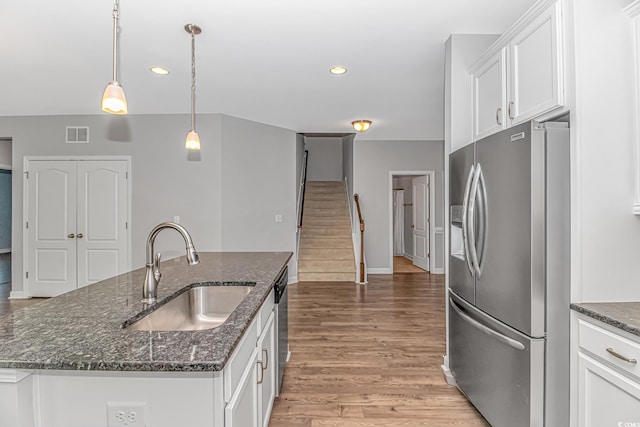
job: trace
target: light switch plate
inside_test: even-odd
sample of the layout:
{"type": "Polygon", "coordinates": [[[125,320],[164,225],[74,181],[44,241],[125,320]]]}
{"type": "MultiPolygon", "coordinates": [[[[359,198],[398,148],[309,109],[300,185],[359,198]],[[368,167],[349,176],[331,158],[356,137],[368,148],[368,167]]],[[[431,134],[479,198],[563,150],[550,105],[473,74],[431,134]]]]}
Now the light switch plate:
{"type": "Polygon", "coordinates": [[[278,223],[282,223],[283,219],[283,216],[281,214],[277,214],[276,216],[275,214],[275,222],[278,223]]]}

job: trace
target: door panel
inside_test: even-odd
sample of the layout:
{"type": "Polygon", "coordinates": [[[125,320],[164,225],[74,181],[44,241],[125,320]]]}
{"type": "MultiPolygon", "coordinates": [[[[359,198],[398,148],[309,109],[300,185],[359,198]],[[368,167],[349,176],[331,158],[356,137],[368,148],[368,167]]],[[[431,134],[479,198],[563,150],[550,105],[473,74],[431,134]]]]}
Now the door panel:
{"type": "Polygon", "coordinates": [[[123,161],[79,161],[78,166],[78,232],[84,236],[78,239],[78,288],[111,277],[127,270],[127,253],[128,243],[126,225],[128,206],[127,186],[126,181],[127,163],[123,161]]]}
{"type": "Polygon", "coordinates": [[[31,163],[27,182],[29,195],[28,204],[28,267],[31,296],[54,296],[76,288],[76,242],[75,235],[76,213],[75,208],[76,200],[76,185],[75,162],[67,161],[40,161],[31,163]]]}
{"type": "Polygon", "coordinates": [[[531,339],[487,316],[450,292],[449,311],[449,357],[451,371],[456,380],[458,386],[492,426],[543,426],[544,378],[544,339],[531,339]]]}
{"type": "Polygon", "coordinates": [[[533,213],[532,173],[536,176],[535,185],[544,188],[543,160],[544,154],[544,140],[532,145],[531,123],[526,123],[476,142],[477,162],[482,168],[486,186],[488,227],[487,241],[484,262],[480,277],[476,279],[476,307],[529,336],[542,336],[544,332],[544,283],[532,278],[540,271],[532,260],[538,259],[539,243],[543,242],[544,201],[535,204],[536,209],[533,213]],[[532,315],[543,322],[532,327],[532,315]],[[532,308],[541,309],[543,313],[533,313],[532,308]]]}
{"type": "Polygon", "coordinates": [[[465,254],[462,227],[462,209],[465,187],[474,162],[474,143],[452,153],[449,158],[450,174],[449,187],[450,205],[450,227],[449,284],[450,288],[467,301],[473,304],[475,300],[475,280],[468,268],[465,254]]]}
{"type": "Polygon", "coordinates": [[[427,204],[429,188],[427,178],[427,176],[421,176],[412,179],[413,198],[412,202],[413,210],[413,245],[414,249],[413,260],[414,265],[425,270],[429,270],[429,253],[428,218],[429,213],[427,204]]]}

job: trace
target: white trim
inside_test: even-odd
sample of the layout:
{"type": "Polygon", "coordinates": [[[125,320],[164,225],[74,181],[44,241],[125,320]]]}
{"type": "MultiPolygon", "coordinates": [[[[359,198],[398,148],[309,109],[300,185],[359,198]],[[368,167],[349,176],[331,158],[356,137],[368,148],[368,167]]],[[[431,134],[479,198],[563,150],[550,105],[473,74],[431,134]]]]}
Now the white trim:
{"type": "Polygon", "coordinates": [[[298,277],[296,276],[289,276],[288,279],[288,284],[291,284],[298,283],[298,277]]]}
{"type": "Polygon", "coordinates": [[[28,205],[28,184],[27,177],[29,170],[29,162],[34,161],[62,161],[66,160],[77,161],[125,161],[127,166],[127,189],[128,193],[127,202],[127,255],[126,260],[127,264],[124,268],[124,271],[130,271],[132,263],[132,171],[131,167],[132,161],[132,156],[102,156],[23,156],[23,190],[22,194],[23,198],[23,213],[22,222],[20,225],[23,239],[23,254],[21,278],[23,285],[23,291],[12,291],[11,295],[20,293],[25,296],[21,298],[30,298],[29,287],[29,280],[25,274],[28,270],[29,252],[28,233],[24,227],[29,218],[28,205]]]}
{"type": "Polygon", "coordinates": [[[12,165],[6,164],[0,164],[0,169],[5,170],[12,170],[12,165]]]}
{"type": "Polygon", "coordinates": [[[448,356],[444,355],[446,356],[443,356],[443,365],[441,365],[441,368],[443,372],[445,380],[449,386],[456,386],[457,384],[455,378],[451,372],[450,368],[449,367],[449,363],[448,356]]]}
{"type": "Polygon", "coordinates": [[[29,299],[30,297],[24,292],[26,291],[11,291],[9,297],[9,299],[29,299]]]}
{"type": "MultiPolygon", "coordinates": [[[[434,269],[435,239],[435,226],[434,224],[436,215],[435,210],[435,198],[436,188],[435,171],[389,171],[388,193],[389,211],[389,226],[388,230],[389,234],[389,269],[390,273],[377,273],[380,274],[393,274],[393,185],[393,176],[429,176],[429,218],[430,222],[429,231],[429,249],[428,247],[429,258],[428,262],[429,268],[429,272],[435,273],[434,269]]],[[[371,268],[366,270],[371,273],[371,268]]]]}
{"type": "Polygon", "coordinates": [[[0,250],[0,254],[9,253],[13,252],[11,248],[3,248],[1,249],[0,250]]]}
{"type": "Polygon", "coordinates": [[[8,383],[15,384],[19,382],[28,376],[32,375],[32,372],[6,369],[0,369],[0,383],[8,383]]]}
{"type": "Polygon", "coordinates": [[[367,268],[366,270],[368,274],[393,274],[393,272],[391,268],[367,268]]]}
{"type": "Polygon", "coordinates": [[[640,119],[637,117],[640,112],[640,0],[636,0],[624,8],[624,10],[632,20],[633,28],[634,76],[633,86],[635,111],[634,118],[634,125],[636,152],[636,158],[635,185],[636,189],[635,202],[633,206],[633,211],[634,215],[640,215],[640,119]]]}
{"type": "Polygon", "coordinates": [[[413,261],[413,256],[411,254],[405,253],[403,254],[404,258],[405,258],[411,261],[413,261]]]}

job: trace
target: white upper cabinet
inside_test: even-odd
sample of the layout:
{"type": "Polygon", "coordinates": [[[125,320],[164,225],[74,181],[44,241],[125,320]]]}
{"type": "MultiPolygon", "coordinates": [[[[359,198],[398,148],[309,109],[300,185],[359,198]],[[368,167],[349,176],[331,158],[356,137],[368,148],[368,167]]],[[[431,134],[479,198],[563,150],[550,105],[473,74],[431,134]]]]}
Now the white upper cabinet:
{"type": "Polygon", "coordinates": [[[473,113],[474,135],[476,139],[492,134],[501,130],[505,121],[506,89],[506,49],[502,48],[487,61],[483,63],[479,69],[473,75],[473,113]]]}
{"type": "Polygon", "coordinates": [[[471,69],[473,84],[473,120],[474,140],[479,139],[504,129],[537,117],[563,105],[563,81],[561,24],[559,3],[555,1],[541,1],[531,9],[485,53],[471,69]]]}

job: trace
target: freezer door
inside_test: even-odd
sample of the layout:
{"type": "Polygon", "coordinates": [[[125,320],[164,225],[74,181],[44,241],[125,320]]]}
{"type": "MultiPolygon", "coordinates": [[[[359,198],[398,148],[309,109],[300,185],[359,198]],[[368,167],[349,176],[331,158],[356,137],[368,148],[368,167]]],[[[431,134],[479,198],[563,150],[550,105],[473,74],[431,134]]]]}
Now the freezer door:
{"type": "Polygon", "coordinates": [[[456,291],[459,295],[471,303],[475,303],[475,280],[470,267],[469,249],[463,227],[464,208],[466,207],[465,198],[470,189],[470,178],[472,174],[474,163],[474,143],[453,152],[449,157],[450,189],[450,230],[449,279],[450,287],[456,291]]]}
{"type": "Polygon", "coordinates": [[[475,308],[450,291],[449,312],[450,368],[459,388],[493,427],[542,427],[544,422],[544,339],[532,339],[500,323],[475,308]]]}
{"type": "Polygon", "coordinates": [[[544,131],[532,131],[532,122],[528,122],[476,142],[477,164],[481,167],[484,186],[478,186],[486,196],[481,217],[487,220],[486,241],[480,273],[476,278],[476,296],[475,305],[481,310],[527,335],[534,337],[543,337],[545,332],[545,308],[544,304],[545,290],[544,266],[545,244],[545,154],[544,131]]]}

